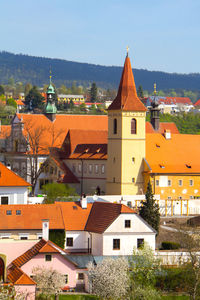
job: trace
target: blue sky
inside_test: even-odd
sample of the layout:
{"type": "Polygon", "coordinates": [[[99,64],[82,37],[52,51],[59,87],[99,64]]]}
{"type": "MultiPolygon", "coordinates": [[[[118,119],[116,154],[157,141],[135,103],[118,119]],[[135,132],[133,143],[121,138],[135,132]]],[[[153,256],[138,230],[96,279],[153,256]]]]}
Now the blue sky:
{"type": "Polygon", "coordinates": [[[127,44],[130,49],[130,55],[133,67],[151,70],[159,70],[167,72],[188,73],[200,72],[200,0],[194,0],[0,0],[1,21],[0,30],[1,41],[0,50],[39,56],[57,58],[81,62],[85,62],[103,65],[123,65],[127,44]]]}

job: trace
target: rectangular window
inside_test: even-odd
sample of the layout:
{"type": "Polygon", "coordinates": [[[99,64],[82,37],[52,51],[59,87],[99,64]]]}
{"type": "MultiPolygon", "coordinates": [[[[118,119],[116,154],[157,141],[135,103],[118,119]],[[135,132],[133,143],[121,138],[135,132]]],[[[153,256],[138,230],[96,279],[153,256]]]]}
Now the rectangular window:
{"type": "Polygon", "coordinates": [[[135,163],[135,159],[136,158],[132,157],[132,163],[135,163]]]}
{"type": "Polygon", "coordinates": [[[20,236],[20,240],[28,240],[28,236],[20,236]]]}
{"type": "Polygon", "coordinates": [[[135,183],[135,178],[132,178],[132,183],[135,183]]]}
{"type": "Polygon", "coordinates": [[[131,228],[131,220],[125,220],[125,228],[131,228]]]}
{"type": "Polygon", "coordinates": [[[179,196],[178,199],[181,200],[182,198],[182,196],[179,196]]]}
{"type": "Polygon", "coordinates": [[[9,198],[7,197],[9,196],[2,196],[1,199],[1,204],[4,205],[8,205],[9,198]]]}
{"type": "Polygon", "coordinates": [[[99,165],[95,165],[95,173],[97,174],[99,171],[99,165]]]}
{"type": "Polygon", "coordinates": [[[45,261],[52,261],[52,255],[48,254],[46,254],[45,257],[45,261]]]}
{"type": "Polygon", "coordinates": [[[178,185],[181,186],[183,185],[183,181],[182,180],[178,180],[178,185]]]}
{"type": "Polygon", "coordinates": [[[168,200],[171,200],[173,198],[170,196],[168,196],[168,200]]]}
{"type": "Polygon", "coordinates": [[[101,168],[101,173],[104,174],[105,172],[105,165],[102,165],[101,168]]]}
{"type": "Polygon", "coordinates": [[[67,246],[72,247],[73,247],[73,238],[67,238],[67,246]]]}
{"type": "Polygon", "coordinates": [[[172,186],[172,181],[170,180],[168,180],[168,186],[172,186]]]}
{"type": "Polygon", "coordinates": [[[10,210],[6,210],[6,215],[12,215],[12,211],[10,210]]]}
{"type": "Polygon", "coordinates": [[[81,172],[82,170],[82,166],[79,162],[78,167],[78,172],[81,172]]]}
{"type": "Polygon", "coordinates": [[[156,186],[159,186],[159,180],[156,180],[156,186]]]}
{"type": "Polygon", "coordinates": [[[92,165],[90,163],[89,168],[89,173],[92,173],[92,165]]]}
{"type": "Polygon", "coordinates": [[[142,238],[138,239],[137,240],[137,247],[138,249],[143,247],[144,243],[144,239],[142,238]]]}
{"type": "Polygon", "coordinates": [[[131,208],[132,208],[132,204],[131,201],[127,201],[127,206],[131,208]]]}
{"type": "Polygon", "coordinates": [[[21,215],[21,210],[16,210],[16,215],[21,215]]]}
{"type": "Polygon", "coordinates": [[[120,250],[120,239],[113,239],[113,250],[120,250]]]}
{"type": "Polygon", "coordinates": [[[192,196],[188,197],[191,199],[194,199],[194,197],[192,196]]]}
{"type": "Polygon", "coordinates": [[[78,280],[84,280],[84,273],[78,273],[78,280]]]}
{"type": "Polygon", "coordinates": [[[65,279],[65,283],[68,283],[68,274],[66,274],[64,275],[65,279]]]}
{"type": "Polygon", "coordinates": [[[193,180],[189,180],[189,185],[192,186],[194,185],[193,180]]]}

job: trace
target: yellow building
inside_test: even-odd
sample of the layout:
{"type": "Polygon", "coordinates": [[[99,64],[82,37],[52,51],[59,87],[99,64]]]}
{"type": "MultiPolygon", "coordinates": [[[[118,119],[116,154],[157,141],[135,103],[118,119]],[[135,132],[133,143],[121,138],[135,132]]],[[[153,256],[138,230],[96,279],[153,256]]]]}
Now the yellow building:
{"type": "Polygon", "coordinates": [[[113,195],[124,195],[137,194],[143,191],[144,182],[143,179],[143,163],[145,156],[145,128],[146,108],[137,96],[135,84],[131,66],[130,60],[127,54],[117,96],[109,107],[108,110],[108,149],[107,172],[106,194],[113,195]]]}

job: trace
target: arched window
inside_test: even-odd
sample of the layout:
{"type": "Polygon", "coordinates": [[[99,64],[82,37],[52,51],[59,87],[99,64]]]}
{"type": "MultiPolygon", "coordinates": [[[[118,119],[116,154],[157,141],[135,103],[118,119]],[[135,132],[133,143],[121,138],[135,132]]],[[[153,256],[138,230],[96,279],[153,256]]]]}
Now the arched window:
{"type": "Polygon", "coordinates": [[[114,119],[113,124],[113,133],[116,134],[117,134],[117,119],[114,119]]]}
{"type": "Polygon", "coordinates": [[[132,119],[131,122],[131,134],[136,134],[137,132],[137,126],[136,119],[132,119]]]}
{"type": "Polygon", "coordinates": [[[2,282],[3,281],[4,283],[4,273],[5,267],[4,262],[2,258],[0,258],[0,282],[2,282]]]}

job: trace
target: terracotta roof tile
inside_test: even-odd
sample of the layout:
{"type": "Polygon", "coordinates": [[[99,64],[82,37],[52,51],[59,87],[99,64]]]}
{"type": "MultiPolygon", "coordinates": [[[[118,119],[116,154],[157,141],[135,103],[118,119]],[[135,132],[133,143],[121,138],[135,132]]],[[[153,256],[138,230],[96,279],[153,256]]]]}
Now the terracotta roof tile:
{"type": "Polygon", "coordinates": [[[10,186],[16,187],[23,186],[27,187],[31,185],[18,175],[9,169],[1,163],[0,164],[0,187],[12,187],[10,186]]]}
{"type": "Polygon", "coordinates": [[[85,229],[87,231],[98,233],[103,233],[113,222],[121,213],[134,213],[134,211],[127,207],[127,209],[124,205],[111,203],[95,202],[92,207],[85,229]]]}
{"type": "Polygon", "coordinates": [[[42,229],[42,219],[49,219],[49,229],[64,229],[64,225],[62,215],[61,209],[59,205],[51,204],[38,204],[28,205],[0,205],[0,230],[10,230],[19,229],[17,230],[25,229],[29,230],[34,229],[42,229]],[[11,210],[12,215],[6,215],[7,210],[11,210]],[[21,215],[16,215],[16,210],[21,210],[21,215]]]}
{"type": "Polygon", "coordinates": [[[87,204],[87,208],[86,209],[82,209],[80,202],[57,202],[55,203],[61,205],[63,217],[64,220],[65,230],[69,231],[74,230],[84,230],[90,211],[92,207],[92,204],[90,203],[87,204]]]}
{"type": "Polygon", "coordinates": [[[13,265],[9,270],[8,273],[7,277],[10,282],[16,285],[36,285],[36,282],[33,280],[19,268],[13,265]]]}
{"type": "Polygon", "coordinates": [[[11,129],[11,125],[0,125],[0,139],[4,139],[8,137],[10,135],[11,129]]]}
{"type": "Polygon", "coordinates": [[[195,106],[200,106],[200,99],[196,101],[194,105],[195,106]]]}
{"type": "Polygon", "coordinates": [[[105,155],[107,155],[107,144],[78,144],[74,150],[74,152],[67,158],[78,159],[105,159],[105,155]]]}
{"type": "Polygon", "coordinates": [[[101,115],[102,116],[94,115],[96,116],[88,115],[59,115],[61,114],[56,115],[56,119],[52,123],[44,114],[16,114],[19,119],[23,120],[24,126],[24,135],[34,136],[40,131],[41,133],[39,137],[39,142],[40,146],[39,153],[42,154],[46,154],[49,152],[48,147],[60,147],[62,144],[69,129],[86,130],[90,130],[91,128],[94,130],[107,130],[107,116],[101,115]]]}
{"type": "Polygon", "coordinates": [[[59,253],[59,252],[56,248],[51,245],[47,243],[39,250],[39,253],[59,253]]]}
{"type": "Polygon", "coordinates": [[[129,57],[127,56],[125,60],[124,66],[121,78],[120,84],[118,89],[118,93],[116,97],[113,101],[111,105],[109,106],[108,110],[113,110],[134,111],[144,111],[148,110],[146,108],[138,97],[135,85],[134,78],[129,57]]]}
{"type": "Polygon", "coordinates": [[[167,130],[171,130],[169,131],[173,134],[177,134],[179,133],[178,128],[177,128],[175,123],[164,122],[160,122],[159,126],[159,130],[157,131],[155,131],[151,123],[150,122],[146,122],[146,133],[164,133],[166,129],[167,130]]]}
{"type": "Polygon", "coordinates": [[[171,139],[166,139],[163,134],[155,133],[153,134],[146,134],[146,159],[151,168],[153,173],[182,173],[187,174],[196,173],[200,173],[199,151],[200,147],[200,135],[184,134],[171,134],[171,139]]]}

